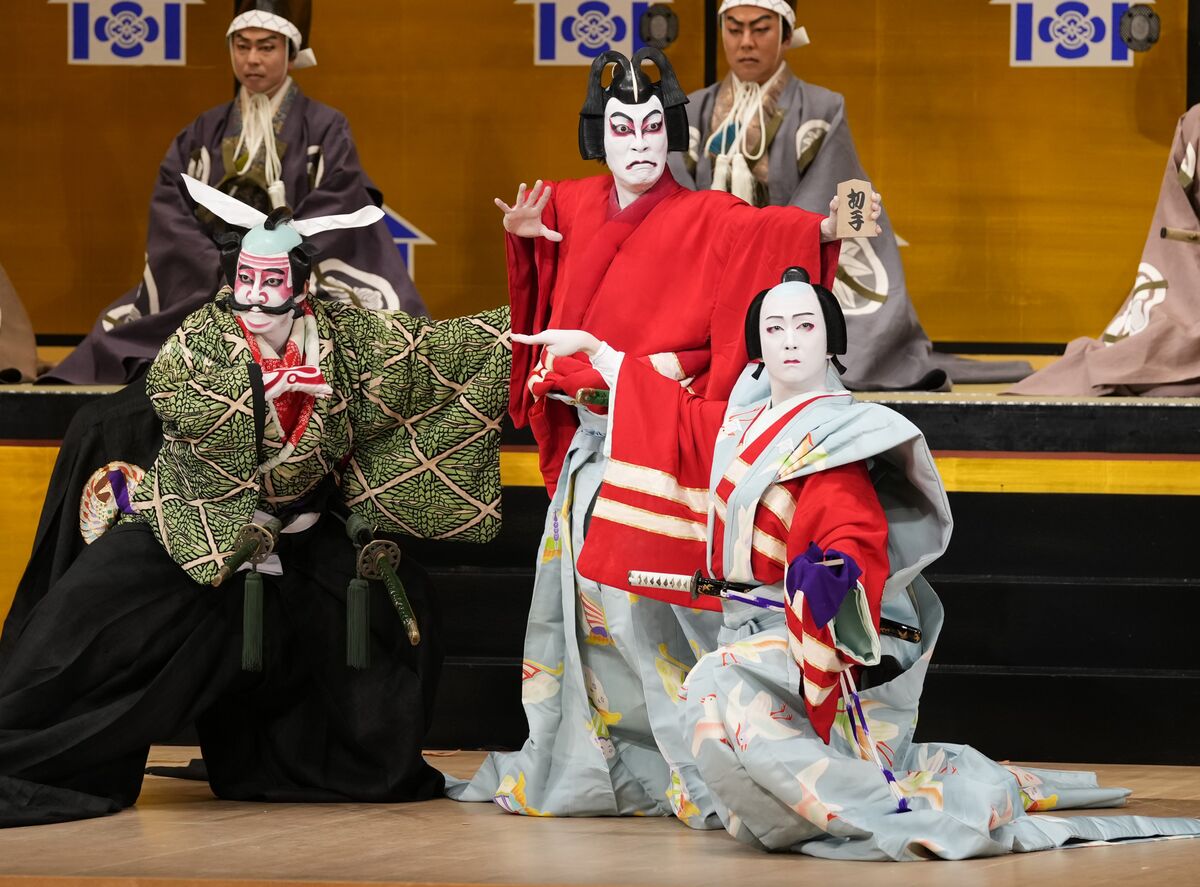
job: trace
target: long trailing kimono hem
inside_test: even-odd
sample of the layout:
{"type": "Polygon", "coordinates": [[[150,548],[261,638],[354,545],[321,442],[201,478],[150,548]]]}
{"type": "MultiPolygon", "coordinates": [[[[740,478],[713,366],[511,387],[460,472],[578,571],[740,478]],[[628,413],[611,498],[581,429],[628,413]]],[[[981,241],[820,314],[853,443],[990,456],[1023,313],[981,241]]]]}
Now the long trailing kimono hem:
{"type": "Polygon", "coordinates": [[[1200,834],[1200,820],[1131,817],[1057,819],[1039,815],[1049,810],[1123,805],[1128,790],[1098,787],[1094,774],[1000,765],[967,746],[913,741],[921,692],[943,622],[942,605],[920,573],[945,549],[951,528],[948,502],[925,441],[911,423],[886,408],[852,401],[830,376],[830,393],[771,408],[768,382],[746,369],[727,404],[703,400],[671,386],[636,363],[624,362],[617,388],[610,464],[589,531],[593,555],[582,572],[602,580],[629,568],[688,573],[699,568],[716,577],[760,584],[754,594],[774,599],[783,612],[726,601],[717,647],[701,656],[679,686],[684,750],[672,759],[675,816],[697,829],[719,822],[737,839],[762,849],[857,860],[961,859],[1062,846],[1072,841],[1200,834]],[[791,598],[782,589],[788,565],[812,544],[849,555],[862,570],[857,586],[829,625],[814,623],[803,587],[791,598]],[[877,658],[860,648],[839,649],[833,632],[854,625],[860,601],[867,605],[877,658]],[[874,631],[881,616],[922,629],[919,644],[874,631]],[[620,522],[620,505],[665,518],[620,522]],[[841,692],[847,676],[857,676],[861,709],[841,692]],[[695,489],[707,479],[707,515],[696,513],[695,489]],[[910,810],[901,814],[885,769],[910,810]],[[690,521],[699,532],[681,532],[690,521]]]}

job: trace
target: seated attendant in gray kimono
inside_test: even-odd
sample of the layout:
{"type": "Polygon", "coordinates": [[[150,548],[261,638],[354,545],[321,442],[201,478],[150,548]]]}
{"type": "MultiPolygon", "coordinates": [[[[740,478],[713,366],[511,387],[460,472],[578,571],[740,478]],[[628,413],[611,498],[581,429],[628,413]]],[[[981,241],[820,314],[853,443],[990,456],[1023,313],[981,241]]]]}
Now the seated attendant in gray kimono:
{"type": "Polygon", "coordinates": [[[0,266],[0,383],[31,381],[35,373],[37,361],[35,339],[30,321],[25,309],[4,270],[0,266]]]}
{"type": "Polygon", "coordinates": [[[1200,105],[1194,105],[1178,120],[1162,180],[1158,201],[1134,277],[1118,311],[1098,338],[1083,335],[1070,341],[1063,356],[1013,387],[1008,393],[1034,395],[1200,397],[1200,294],[1200,263],[1192,234],[1200,228],[1200,181],[1196,174],[1196,158],[1200,150],[1200,105]]]}
{"type": "MultiPolygon", "coordinates": [[[[384,197],[363,171],[346,119],[338,110],[304,96],[289,72],[317,64],[308,42],[310,11],[309,0],[243,0],[227,32],[232,68],[241,86],[235,99],[203,113],[177,136],[163,160],[151,200],[145,267],[140,284],[103,310],[90,334],[72,354],[43,378],[50,382],[122,384],[137,376],[188,314],[209,302],[221,284],[217,251],[212,238],[224,227],[210,212],[193,207],[179,192],[180,174],[185,173],[265,212],[287,204],[301,217],[352,212],[369,202],[381,207],[384,197]]],[[[318,291],[361,307],[426,312],[384,221],[378,220],[365,230],[333,232],[324,238],[321,261],[314,266],[318,291]]]]}
{"type": "Polygon", "coordinates": [[[163,426],[161,450],[144,475],[127,464],[108,465],[85,493],[90,545],[6,633],[0,660],[0,827],[53,822],[113,813],[137,801],[149,747],[195,722],[212,790],[226,800],[402,802],[437,797],[443,791],[443,776],[420,758],[441,660],[423,570],[372,538],[373,531],[470,542],[491,540],[499,530],[499,427],[507,403],[511,359],[508,307],[442,321],[309,298],[307,284],[317,249],[301,235],[375,224],[382,212],[372,205],[350,215],[292,221],[287,207],[264,214],[193,180],[188,185],[207,210],[250,233],[226,239],[221,257],[230,286],[188,317],[163,346],[147,377],[147,392],[163,426]]]}
{"type": "MultiPolygon", "coordinates": [[[[808,44],[806,29],[796,26],[795,0],[724,0],[719,6],[721,37],[730,72],[722,81],[690,94],[687,109],[690,134],[689,151],[671,155],[671,172],[685,188],[727,190],[756,206],[796,206],[823,213],[843,180],[869,178],[859,162],[842,95],[795,77],[784,57],[785,50],[808,44]]],[[[934,352],[909,298],[895,234],[886,210],[879,220],[883,236],[844,239],[833,291],[841,304],[852,336],[845,384],[853,390],[946,388],[949,382],[1015,381],[1032,371],[1026,362],[979,362],[934,352]]]]}
{"type": "Polygon", "coordinates": [[[549,331],[533,337],[554,353],[587,352],[610,385],[611,458],[588,536],[610,553],[591,578],[628,584],[663,600],[723,611],[720,643],[685,675],[672,675],[684,751],[672,764],[675,815],[694,828],[723,828],[751,846],[842,859],[962,858],[1060,847],[1069,841],[1200,834],[1198,820],[1135,817],[1059,818],[1027,815],[1052,809],[1122,805],[1128,790],[1098,788],[1094,774],[1001,766],[968,746],[912,741],[923,682],[942,624],[942,604],[920,573],[944,551],[952,528],[947,498],[920,430],[882,405],[856,402],[837,379],[848,337],[837,299],[800,269],[788,269],[782,283],[754,298],[745,322],[748,364],[727,402],[698,398],[580,331],[549,331]]]}

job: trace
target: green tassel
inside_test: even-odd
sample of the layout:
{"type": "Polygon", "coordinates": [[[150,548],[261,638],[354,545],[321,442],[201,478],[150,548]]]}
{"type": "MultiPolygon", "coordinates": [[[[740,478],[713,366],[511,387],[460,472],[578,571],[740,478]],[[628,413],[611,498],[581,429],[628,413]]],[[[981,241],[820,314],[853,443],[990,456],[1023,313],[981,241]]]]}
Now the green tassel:
{"type": "Polygon", "coordinates": [[[252,570],[246,576],[244,587],[242,666],[242,670],[249,672],[261,672],[263,667],[263,579],[259,572],[252,570]]]}
{"type": "Polygon", "coordinates": [[[346,606],[346,624],[347,632],[346,663],[349,667],[360,670],[368,668],[370,664],[370,586],[366,579],[356,578],[350,581],[347,591],[346,606]]]}

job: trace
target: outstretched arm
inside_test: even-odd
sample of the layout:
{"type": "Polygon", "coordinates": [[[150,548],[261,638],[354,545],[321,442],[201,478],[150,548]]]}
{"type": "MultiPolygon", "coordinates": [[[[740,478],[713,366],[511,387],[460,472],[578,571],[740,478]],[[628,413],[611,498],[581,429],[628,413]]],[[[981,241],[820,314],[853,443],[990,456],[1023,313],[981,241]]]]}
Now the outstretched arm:
{"type": "Polygon", "coordinates": [[[540,179],[535,182],[533,190],[528,190],[525,183],[520,184],[514,205],[510,206],[499,198],[494,199],[495,204],[504,212],[503,225],[506,231],[517,236],[529,238],[543,237],[554,242],[562,241],[562,234],[549,228],[542,223],[542,213],[550,198],[552,190],[549,184],[544,184],[540,179]]]}
{"type": "Polygon", "coordinates": [[[544,346],[546,352],[555,357],[561,357],[583,352],[589,357],[595,357],[607,344],[585,330],[564,330],[550,329],[531,335],[513,334],[513,340],[522,344],[544,346]]]}

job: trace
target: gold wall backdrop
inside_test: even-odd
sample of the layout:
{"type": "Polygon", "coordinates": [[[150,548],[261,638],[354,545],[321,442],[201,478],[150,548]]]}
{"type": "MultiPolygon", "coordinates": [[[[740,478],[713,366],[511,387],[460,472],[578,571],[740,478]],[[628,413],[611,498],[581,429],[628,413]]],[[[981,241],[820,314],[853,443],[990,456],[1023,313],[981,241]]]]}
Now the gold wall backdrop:
{"type": "MultiPolygon", "coordinates": [[[[1185,108],[1185,0],[1159,0],[1163,40],[1128,69],[1018,69],[1008,67],[1010,9],[976,0],[851,0],[829,5],[801,1],[801,19],[814,44],[788,54],[797,75],[842,92],[864,164],[884,197],[898,232],[912,244],[902,252],[914,301],[929,333],[938,340],[1057,341],[1100,332],[1128,290],[1147,229],[1175,122],[1185,108]]],[[[395,0],[315,0],[313,42],[321,65],[296,75],[305,92],[347,113],[366,168],[396,210],[438,243],[415,248],[416,283],[436,317],[472,311],[504,300],[503,248],[493,196],[511,197],[519,181],[587,175],[601,170],[577,157],[574,132],[587,69],[533,65],[533,7],[495,0],[434,4],[395,0]]],[[[0,64],[0,257],[41,333],[83,332],[103,306],[133,285],[141,273],[148,198],[159,161],[172,137],[198,113],[230,96],[232,82],[223,37],[233,3],[217,0],[188,8],[187,68],[67,66],[67,7],[38,0],[5,0],[6,46],[0,64]]],[[[677,0],[681,39],[668,51],[686,89],[703,85],[703,1],[677,0]]]]}

